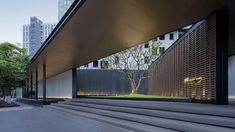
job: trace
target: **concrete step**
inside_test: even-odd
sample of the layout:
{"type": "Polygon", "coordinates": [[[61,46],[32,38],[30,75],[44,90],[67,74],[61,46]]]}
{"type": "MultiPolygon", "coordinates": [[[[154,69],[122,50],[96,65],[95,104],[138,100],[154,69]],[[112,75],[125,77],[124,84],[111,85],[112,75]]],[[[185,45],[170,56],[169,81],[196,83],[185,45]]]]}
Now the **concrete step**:
{"type": "Polygon", "coordinates": [[[73,99],[68,102],[77,102],[93,104],[106,105],[112,106],[116,106],[132,108],[139,108],[153,110],[158,110],[174,112],[178,112],[195,114],[206,115],[217,116],[226,117],[235,118],[235,105],[222,105],[224,106],[218,105],[202,104],[178,102],[171,102],[151,101],[139,101],[121,100],[101,99],[93,99],[80,98],[76,99],[73,99]]]}
{"type": "Polygon", "coordinates": [[[153,117],[170,119],[190,122],[216,126],[232,128],[235,129],[235,118],[222,117],[218,116],[205,115],[193,114],[188,113],[174,112],[158,110],[153,110],[138,108],[123,107],[117,106],[112,106],[101,104],[103,105],[97,104],[93,104],[78,102],[73,102],[69,101],[71,102],[60,102],[61,104],[65,104],[74,106],[78,106],[91,108],[105,110],[121,112],[127,113],[134,114],[149,116],[153,117]]]}
{"type": "Polygon", "coordinates": [[[130,130],[130,132],[164,132],[177,132],[177,131],[169,129],[162,128],[160,127],[156,127],[140,123],[124,120],[115,118],[102,116],[95,114],[79,111],[66,108],[58,106],[52,105],[48,105],[50,106],[43,106],[45,107],[54,109],[70,113],[76,115],[91,119],[98,121],[104,122],[116,126],[126,129],[130,130]]]}
{"type": "Polygon", "coordinates": [[[234,132],[235,130],[235,129],[228,128],[215,126],[202,124],[189,122],[162,118],[149,116],[133,114],[121,112],[106,110],[97,109],[80,106],[75,106],[67,104],[53,104],[53,106],[61,107],[64,108],[80,112],[80,111],[83,112],[90,113],[106,117],[109,117],[123,120],[135,122],[149,125],[151,126],[160,127],[173,130],[182,131],[189,131],[208,132],[234,132]]]}

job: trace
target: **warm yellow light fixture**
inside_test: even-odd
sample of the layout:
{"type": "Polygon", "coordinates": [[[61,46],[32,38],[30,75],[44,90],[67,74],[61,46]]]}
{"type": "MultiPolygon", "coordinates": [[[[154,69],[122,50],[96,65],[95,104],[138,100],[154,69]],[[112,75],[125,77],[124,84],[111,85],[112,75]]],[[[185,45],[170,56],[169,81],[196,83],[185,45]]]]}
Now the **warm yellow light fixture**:
{"type": "Polygon", "coordinates": [[[190,78],[188,77],[184,79],[184,83],[190,85],[194,85],[200,83],[202,79],[202,77],[196,77],[198,78],[194,77],[196,78],[190,78]]]}

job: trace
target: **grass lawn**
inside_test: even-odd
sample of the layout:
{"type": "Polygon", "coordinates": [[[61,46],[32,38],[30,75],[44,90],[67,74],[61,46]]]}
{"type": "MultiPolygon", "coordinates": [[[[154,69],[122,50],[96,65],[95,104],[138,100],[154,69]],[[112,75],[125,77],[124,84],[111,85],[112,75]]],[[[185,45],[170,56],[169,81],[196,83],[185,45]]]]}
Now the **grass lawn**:
{"type": "Polygon", "coordinates": [[[148,95],[140,94],[130,94],[128,95],[124,95],[110,96],[89,96],[87,97],[96,98],[125,98],[130,99],[128,98],[132,99],[130,98],[137,99],[143,99],[141,98],[146,99],[186,99],[186,97],[179,97],[165,96],[148,95]]]}

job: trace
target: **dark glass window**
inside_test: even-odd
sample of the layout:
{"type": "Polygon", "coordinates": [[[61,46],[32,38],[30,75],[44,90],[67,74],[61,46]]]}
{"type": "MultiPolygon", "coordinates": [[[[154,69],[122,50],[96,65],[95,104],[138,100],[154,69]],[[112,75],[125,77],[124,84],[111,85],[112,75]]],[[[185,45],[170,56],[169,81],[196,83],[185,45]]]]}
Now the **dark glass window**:
{"type": "Polygon", "coordinates": [[[88,67],[88,64],[85,64],[84,67],[88,67]]]}
{"type": "Polygon", "coordinates": [[[157,37],[153,39],[154,41],[158,41],[158,37],[157,37]]]}
{"type": "Polygon", "coordinates": [[[93,67],[98,67],[98,61],[96,60],[94,61],[93,62],[93,67]]]}
{"type": "Polygon", "coordinates": [[[170,33],[170,40],[174,40],[174,34],[172,33],[170,33]]]}
{"type": "Polygon", "coordinates": [[[144,58],[144,63],[147,64],[149,63],[149,58],[150,57],[146,56],[144,58]]]}
{"type": "Polygon", "coordinates": [[[101,69],[108,69],[108,61],[101,61],[101,69]]]}
{"type": "Polygon", "coordinates": [[[116,65],[117,64],[119,63],[119,56],[115,56],[115,61],[114,59],[116,65]]]}
{"type": "Polygon", "coordinates": [[[145,48],[149,48],[149,44],[147,42],[144,46],[145,48]]]}
{"type": "Polygon", "coordinates": [[[165,40],[165,35],[163,35],[159,37],[159,40],[165,40]]]}

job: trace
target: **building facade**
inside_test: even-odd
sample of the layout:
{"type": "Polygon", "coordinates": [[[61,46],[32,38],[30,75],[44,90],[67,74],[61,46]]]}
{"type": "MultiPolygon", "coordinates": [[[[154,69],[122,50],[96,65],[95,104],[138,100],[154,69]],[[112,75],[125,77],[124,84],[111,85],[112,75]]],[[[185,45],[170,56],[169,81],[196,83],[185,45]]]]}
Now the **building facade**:
{"type": "MultiPolygon", "coordinates": [[[[171,32],[167,34],[157,37],[154,39],[149,41],[148,44],[143,44],[141,45],[143,49],[141,50],[143,55],[143,57],[145,57],[144,54],[148,52],[152,46],[158,42],[161,44],[158,53],[160,54],[164,52],[167,49],[178,39],[187,31],[189,27],[185,28],[183,28],[173,32],[171,32]]],[[[110,56],[107,57],[99,60],[96,60],[87,64],[84,65],[78,68],[83,69],[117,69],[119,68],[114,68],[111,66],[110,65],[111,62],[109,60],[111,59],[106,59],[110,56]]],[[[147,64],[142,70],[147,70],[148,68],[147,64]]],[[[116,56],[118,60],[118,53],[113,56],[116,56]]],[[[131,69],[136,69],[136,67],[132,67],[131,69]]],[[[132,60],[131,58],[130,61],[132,60]]],[[[135,65],[134,63],[133,65],[135,65]]],[[[143,60],[144,62],[144,59],[143,60]]]]}
{"type": "Polygon", "coordinates": [[[58,0],[58,20],[60,20],[64,15],[74,1],[75,0],[58,0]]]}
{"type": "Polygon", "coordinates": [[[39,19],[36,17],[31,17],[30,20],[30,24],[27,24],[23,25],[23,47],[26,48],[29,54],[29,55],[33,56],[41,46],[55,27],[56,25],[56,23],[44,23],[39,19]]]}
{"type": "MultiPolygon", "coordinates": [[[[71,95],[75,98],[77,86],[76,83],[77,78],[76,73],[76,67],[92,61],[98,58],[104,57],[117,52],[128,47],[137,45],[153,37],[153,35],[161,35],[168,31],[179,28],[188,24],[203,20],[208,17],[208,21],[197,28],[178,41],[178,44],[174,44],[159,57],[157,61],[150,68],[150,72],[156,78],[152,78],[152,93],[157,95],[165,93],[171,96],[183,95],[185,92],[185,96],[200,100],[209,100],[216,101],[217,104],[228,104],[228,83],[229,85],[229,95],[233,98],[234,82],[233,74],[234,70],[235,42],[235,36],[235,14],[234,1],[211,1],[206,2],[194,1],[189,2],[189,6],[184,6],[185,1],[170,2],[172,9],[175,13],[174,17],[165,17],[172,16],[172,12],[168,12],[168,8],[163,8],[168,6],[169,2],[163,2],[158,4],[153,1],[139,2],[135,1],[140,10],[133,9],[133,1],[118,1],[118,5],[108,1],[84,1],[80,5],[76,3],[74,7],[74,14],[70,17],[64,18],[69,23],[60,23],[57,29],[62,25],[65,30],[56,30],[56,37],[50,36],[51,41],[46,43],[54,48],[45,47],[39,51],[37,56],[31,60],[27,76],[30,78],[30,90],[32,94],[33,84],[31,80],[35,80],[36,88],[37,88],[38,81],[42,81],[42,86],[43,100],[46,100],[48,88],[51,84],[60,82],[67,77],[62,78],[58,75],[65,71],[71,69],[70,76],[72,79],[71,95]],[[119,18],[127,18],[132,16],[132,20],[126,19],[125,23],[120,22],[119,26],[113,24],[114,20],[124,20],[119,18]],[[146,12],[158,13],[159,9],[166,14],[146,15],[146,12]],[[119,40],[126,40],[126,37],[135,43],[130,45],[119,40]],[[112,34],[110,46],[105,42],[109,42],[105,36],[112,34]],[[97,20],[96,24],[90,25],[95,21],[90,21],[87,17],[97,20]],[[154,5],[160,8],[144,8],[150,5],[154,5]],[[65,44],[68,40],[72,40],[69,47],[65,44]],[[104,12],[109,14],[102,16],[102,20],[98,19],[104,12]],[[122,27],[117,35],[116,32],[118,27],[122,27]],[[216,15],[208,16],[209,14],[217,12],[216,15]],[[120,12],[120,8],[124,10],[127,13],[120,12]],[[164,81],[157,80],[159,83],[154,79],[159,78],[164,81]],[[96,32],[100,27],[102,32],[96,32]],[[182,89],[178,87],[186,84],[182,89]],[[170,90],[171,94],[164,92],[170,90]],[[187,13],[189,10],[193,10],[193,12],[187,13]],[[57,78],[56,82],[51,78],[57,78]],[[158,28],[161,26],[165,27],[162,29],[158,28]],[[147,21],[142,21],[145,17],[147,21]],[[164,63],[164,66],[159,63],[160,62],[164,63]],[[131,34],[130,30],[135,32],[131,34]],[[35,79],[31,77],[36,75],[35,79]],[[92,35],[90,31],[94,31],[92,35]],[[49,79],[54,81],[49,82],[49,79]],[[164,74],[162,71],[166,71],[164,74]]],[[[67,85],[60,89],[67,90],[67,85]]]]}

